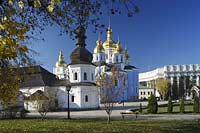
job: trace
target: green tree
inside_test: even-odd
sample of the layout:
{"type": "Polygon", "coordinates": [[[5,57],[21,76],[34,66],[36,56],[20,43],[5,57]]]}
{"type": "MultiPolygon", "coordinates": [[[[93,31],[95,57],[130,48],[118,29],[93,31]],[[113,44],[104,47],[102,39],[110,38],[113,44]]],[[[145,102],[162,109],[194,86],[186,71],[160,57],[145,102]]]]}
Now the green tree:
{"type": "MultiPolygon", "coordinates": [[[[94,29],[95,32],[98,29],[104,29],[104,25],[100,23],[101,18],[104,17],[104,13],[109,12],[109,14],[119,14],[123,11],[124,7],[118,8],[122,5],[126,7],[128,17],[130,17],[135,13],[139,11],[138,7],[133,3],[129,1],[115,1],[101,0],[103,1],[95,0],[72,0],[68,1],[64,0],[0,0],[0,67],[1,71],[8,69],[5,73],[0,72],[0,77],[12,77],[13,73],[8,72],[10,68],[23,66],[30,65],[35,63],[32,59],[32,54],[35,54],[28,46],[29,43],[35,39],[41,39],[37,37],[46,27],[54,25],[58,25],[61,29],[61,34],[66,33],[74,39],[74,30],[77,26],[81,25],[87,27],[91,25],[94,29]],[[104,9],[105,5],[109,5],[107,6],[107,10],[104,9]]],[[[11,97],[15,98],[16,93],[19,88],[19,82],[17,83],[15,82],[19,80],[1,80],[0,89],[1,87],[0,95],[5,96],[11,93],[13,94],[11,97]],[[9,93],[5,93],[8,89],[9,93]]],[[[6,101],[1,96],[2,104],[6,101]]],[[[15,78],[18,79],[19,77],[15,78]]]]}
{"type": "Polygon", "coordinates": [[[156,80],[156,88],[159,92],[164,100],[164,98],[165,98],[167,93],[168,93],[170,85],[170,83],[167,79],[161,78],[160,78],[156,80]]]}
{"type": "Polygon", "coordinates": [[[195,113],[199,113],[199,99],[197,95],[195,95],[194,99],[193,112],[195,113]]]}
{"type": "Polygon", "coordinates": [[[147,109],[148,113],[156,114],[158,110],[158,106],[156,97],[152,94],[149,98],[148,100],[148,104],[147,109]]]}
{"type": "Polygon", "coordinates": [[[180,102],[180,113],[184,113],[185,111],[184,98],[183,96],[180,102]]]}
{"type": "Polygon", "coordinates": [[[173,105],[171,97],[169,97],[168,100],[168,113],[172,113],[173,111],[173,105]]]}

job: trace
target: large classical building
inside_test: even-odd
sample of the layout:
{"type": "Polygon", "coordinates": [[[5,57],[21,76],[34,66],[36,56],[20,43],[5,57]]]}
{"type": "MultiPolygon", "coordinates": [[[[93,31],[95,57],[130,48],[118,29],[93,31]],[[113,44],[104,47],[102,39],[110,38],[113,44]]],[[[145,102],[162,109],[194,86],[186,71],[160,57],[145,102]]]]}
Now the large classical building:
{"type": "Polygon", "coordinates": [[[169,95],[170,95],[174,98],[179,98],[183,96],[184,96],[187,98],[191,97],[191,90],[192,86],[199,86],[200,82],[199,78],[200,74],[200,64],[190,64],[186,65],[167,65],[163,67],[155,69],[151,71],[145,72],[139,74],[139,81],[141,88],[145,86],[148,88],[155,88],[156,80],[156,79],[160,78],[164,78],[169,80],[171,85],[170,88],[169,95]]]}

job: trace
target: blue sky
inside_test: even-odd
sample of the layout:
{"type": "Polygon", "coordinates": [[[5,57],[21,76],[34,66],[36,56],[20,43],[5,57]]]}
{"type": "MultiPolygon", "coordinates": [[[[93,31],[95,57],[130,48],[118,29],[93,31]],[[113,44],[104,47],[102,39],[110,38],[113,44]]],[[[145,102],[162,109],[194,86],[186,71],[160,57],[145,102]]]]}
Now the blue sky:
{"type": "MultiPolygon", "coordinates": [[[[135,0],[136,4],[140,7],[140,13],[129,19],[126,15],[117,15],[111,17],[111,26],[113,30],[113,37],[116,42],[119,35],[120,39],[123,46],[127,45],[126,46],[132,59],[132,65],[138,67],[140,72],[146,71],[154,68],[159,67],[170,64],[200,64],[200,0],[135,0]]],[[[65,57],[66,63],[71,63],[69,58],[70,54],[75,47],[76,41],[72,41],[67,35],[59,36],[59,28],[55,26],[54,27],[50,27],[45,30],[42,35],[46,41],[41,41],[33,42],[33,49],[40,53],[38,56],[35,56],[36,61],[51,72],[57,60],[59,51],[61,49],[65,57]]],[[[96,44],[95,43],[98,37],[98,33],[95,34],[91,32],[90,27],[87,31],[87,47],[92,53],[96,44]]],[[[109,17],[105,15],[102,20],[106,25],[109,17]]],[[[105,30],[101,38],[104,41],[106,38],[106,32],[105,30]]]]}

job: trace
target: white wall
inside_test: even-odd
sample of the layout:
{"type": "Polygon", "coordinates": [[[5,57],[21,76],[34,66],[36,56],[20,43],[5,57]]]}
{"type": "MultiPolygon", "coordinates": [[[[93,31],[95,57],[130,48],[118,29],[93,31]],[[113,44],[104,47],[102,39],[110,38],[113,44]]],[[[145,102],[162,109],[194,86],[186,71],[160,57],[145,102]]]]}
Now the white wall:
{"type": "Polygon", "coordinates": [[[89,64],[78,64],[76,65],[70,65],[68,66],[69,70],[70,80],[71,83],[86,82],[95,82],[95,68],[97,67],[89,64]],[[74,80],[74,77],[75,71],[78,75],[78,79],[76,80],[74,80]],[[87,74],[87,80],[84,80],[84,72],[88,73],[87,74]],[[92,73],[93,75],[93,81],[92,78],[92,73]]]}
{"type": "MultiPolygon", "coordinates": [[[[71,90],[70,91],[70,95],[69,99],[70,103],[70,108],[95,108],[99,107],[99,97],[98,88],[95,86],[72,86],[71,90]],[[88,102],[85,102],[85,95],[89,96],[88,97],[88,102]],[[72,96],[74,96],[74,102],[72,102],[72,96]]],[[[67,92],[64,87],[60,87],[58,93],[59,108],[67,108],[68,103],[67,98],[67,92]]]]}

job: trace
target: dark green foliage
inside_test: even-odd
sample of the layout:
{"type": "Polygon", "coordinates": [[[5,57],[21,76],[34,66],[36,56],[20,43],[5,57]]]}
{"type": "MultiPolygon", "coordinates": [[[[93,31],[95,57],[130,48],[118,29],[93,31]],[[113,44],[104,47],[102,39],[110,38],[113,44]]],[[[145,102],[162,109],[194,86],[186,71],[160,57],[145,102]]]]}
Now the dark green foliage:
{"type": "Polygon", "coordinates": [[[194,99],[193,112],[195,113],[199,113],[199,99],[197,95],[195,95],[194,99]]]}
{"type": "Polygon", "coordinates": [[[158,110],[158,106],[156,97],[153,95],[151,95],[148,100],[148,107],[147,105],[148,111],[147,109],[148,113],[156,114],[158,110]]]}
{"type": "Polygon", "coordinates": [[[183,97],[180,102],[180,113],[184,113],[185,112],[184,99],[183,97]]]}
{"type": "Polygon", "coordinates": [[[142,103],[140,103],[140,105],[139,112],[142,113],[143,111],[142,107],[142,103]]]}
{"type": "Polygon", "coordinates": [[[171,97],[169,95],[168,102],[168,113],[172,113],[173,111],[173,105],[171,97]]]}

